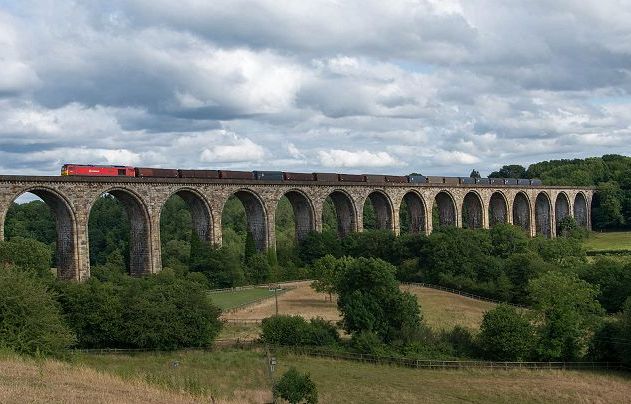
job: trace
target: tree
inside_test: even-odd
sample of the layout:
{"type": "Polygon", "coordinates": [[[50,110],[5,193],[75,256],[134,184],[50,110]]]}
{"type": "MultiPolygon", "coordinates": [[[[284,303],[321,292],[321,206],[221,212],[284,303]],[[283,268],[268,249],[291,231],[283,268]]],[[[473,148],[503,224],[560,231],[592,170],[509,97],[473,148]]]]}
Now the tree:
{"type": "Polygon", "coordinates": [[[15,266],[0,266],[0,348],[7,348],[19,353],[34,355],[41,355],[58,354],[74,343],[75,337],[69,328],[64,324],[59,310],[59,306],[54,297],[40,279],[16,267],[15,266]]]}
{"type": "Polygon", "coordinates": [[[478,179],[481,178],[480,172],[474,169],[473,169],[470,174],[469,176],[470,178],[474,178],[478,179]]]}
{"type": "Polygon", "coordinates": [[[518,361],[527,360],[532,353],[532,349],[534,345],[534,329],[526,315],[511,306],[501,304],[495,308],[485,313],[482,322],[479,335],[480,347],[485,357],[490,360],[513,361],[518,361]]]}
{"type": "Polygon", "coordinates": [[[348,263],[347,269],[340,273],[335,288],[338,293],[338,307],[342,314],[342,325],[347,332],[352,334],[365,331],[376,333],[385,342],[391,342],[399,339],[403,340],[421,327],[421,313],[416,298],[412,295],[399,289],[395,276],[396,268],[384,261],[377,259],[358,258],[348,263]]]}
{"type": "Polygon", "coordinates": [[[37,274],[41,276],[47,276],[51,274],[51,251],[48,246],[38,241],[31,239],[25,239],[17,237],[9,241],[0,241],[0,264],[11,264],[26,270],[37,274]]]}
{"type": "Polygon", "coordinates": [[[509,224],[497,224],[490,229],[489,233],[492,246],[492,254],[505,258],[517,253],[522,253],[526,251],[528,247],[528,243],[529,239],[525,232],[519,227],[509,224]]]}
{"type": "Polygon", "coordinates": [[[530,178],[527,175],[526,170],[523,166],[519,165],[505,165],[498,171],[496,171],[489,174],[489,178],[530,178]]]}
{"type": "Polygon", "coordinates": [[[246,262],[245,275],[248,282],[252,284],[258,284],[263,283],[269,280],[271,269],[267,255],[263,253],[257,253],[249,258],[246,262]]]}
{"type": "Polygon", "coordinates": [[[274,384],[273,391],[274,397],[279,397],[287,401],[292,404],[304,403],[309,404],[314,404],[318,402],[318,397],[316,385],[313,382],[308,374],[299,372],[293,366],[283,374],[283,376],[274,384]]]}
{"type": "Polygon", "coordinates": [[[335,291],[335,289],[337,278],[346,267],[353,259],[347,258],[337,259],[331,255],[327,255],[324,257],[319,259],[312,264],[311,269],[314,279],[311,285],[316,292],[323,293],[327,293],[329,296],[329,300],[332,301],[332,295],[335,291]]]}
{"type": "Polygon", "coordinates": [[[578,278],[576,274],[556,271],[550,271],[531,281],[529,286],[529,290],[533,304],[534,322],[537,326],[537,332],[538,340],[536,350],[540,360],[574,360],[581,357],[586,353],[589,337],[596,328],[604,311],[596,299],[598,292],[598,288],[578,278]]]}

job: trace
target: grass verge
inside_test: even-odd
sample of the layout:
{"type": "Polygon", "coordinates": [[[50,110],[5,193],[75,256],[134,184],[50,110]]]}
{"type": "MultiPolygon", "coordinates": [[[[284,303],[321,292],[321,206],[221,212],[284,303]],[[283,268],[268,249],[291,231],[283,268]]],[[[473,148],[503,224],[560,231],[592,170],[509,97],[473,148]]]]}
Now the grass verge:
{"type": "Polygon", "coordinates": [[[257,301],[257,300],[274,296],[274,292],[270,291],[266,288],[254,288],[250,289],[210,293],[211,298],[214,304],[223,310],[235,308],[245,304],[257,301]]]}

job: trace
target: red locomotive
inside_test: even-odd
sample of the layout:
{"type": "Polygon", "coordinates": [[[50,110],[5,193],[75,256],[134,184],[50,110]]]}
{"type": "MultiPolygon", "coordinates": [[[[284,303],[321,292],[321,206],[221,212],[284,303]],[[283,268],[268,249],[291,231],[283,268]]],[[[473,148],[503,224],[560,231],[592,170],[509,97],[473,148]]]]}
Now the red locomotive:
{"type": "Polygon", "coordinates": [[[61,175],[64,176],[76,175],[81,176],[120,176],[135,177],[136,175],[134,167],[124,166],[87,165],[63,164],[61,171],[61,175]]]}

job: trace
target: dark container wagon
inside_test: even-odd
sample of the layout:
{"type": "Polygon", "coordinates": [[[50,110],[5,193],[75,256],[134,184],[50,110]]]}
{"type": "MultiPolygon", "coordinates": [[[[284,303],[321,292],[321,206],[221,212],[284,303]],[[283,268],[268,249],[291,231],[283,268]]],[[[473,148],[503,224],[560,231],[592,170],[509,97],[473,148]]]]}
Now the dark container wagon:
{"type": "MultiPolygon", "coordinates": [[[[407,176],[384,176],[385,182],[392,183],[408,183],[409,180],[407,176]]],[[[423,181],[424,183],[425,179],[423,176],[423,181]]]]}
{"type": "Polygon", "coordinates": [[[365,182],[366,180],[364,175],[350,174],[339,174],[339,181],[342,182],[365,182]]]}
{"type": "Polygon", "coordinates": [[[504,185],[504,178],[490,178],[490,184],[493,185],[504,185]]]}
{"type": "Polygon", "coordinates": [[[313,173],[314,177],[316,181],[321,182],[338,182],[339,178],[337,173],[313,173]]]}
{"type": "Polygon", "coordinates": [[[518,183],[518,179],[512,178],[505,178],[505,185],[517,185],[518,183]]]}
{"type": "Polygon", "coordinates": [[[460,177],[460,184],[474,184],[476,183],[475,178],[469,177],[460,177]]]}
{"type": "Polygon", "coordinates": [[[385,176],[383,175],[376,175],[364,174],[363,177],[365,178],[365,182],[370,183],[384,183],[385,181],[385,176]]]}
{"type": "Polygon", "coordinates": [[[436,184],[440,184],[444,183],[444,177],[438,176],[428,176],[427,179],[427,183],[436,184]]]}
{"type": "Polygon", "coordinates": [[[526,186],[530,185],[530,179],[517,179],[517,184],[520,185],[526,185],[526,186]]]}
{"type": "Polygon", "coordinates": [[[490,180],[490,178],[478,178],[475,180],[476,184],[483,184],[487,185],[491,183],[490,180]]]}
{"type": "Polygon", "coordinates": [[[215,179],[219,179],[219,170],[203,170],[183,169],[179,170],[179,176],[182,178],[190,178],[215,179]]]}
{"type": "Polygon", "coordinates": [[[407,177],[409,183],[417,183],[415,184],[422,183],[427,183],[428,181],[428,177],[420,175],[410,175],[407,177]]]}
{"type": "Polygon", "coordinates": [[[542,184],[542,180],[538,179],[531,179],[530,181],[530,185],[535,186],[541,186],[542,184]]]}
{"type": "Polygon", "coordinates": [[[283,172],[279,171],[254,171],[254,176],[256,180],[269,181],[283,181],[284,179],[283,172]]]}
{"type": "Polygon", "coordinates": [[[284,172],[284,180],[289,181],[313,181],[315,180],[314,175],[313,173],[300,173],[284,172]]]}
{"type": "Polygon", "coordinates": [[[253,180],[254,178],[254,173],[252,172],[238,171],[224,170],[220,170],[219,175],[221,179],[232,179],[253,180]]]}
{"type": "Polygon", "coordinates": [[[135,167],[135,171],[136,177],[145,177],[174,178],[178,178],[179,174],[177,169],[150,168],[135,167]]]}
{"type": "Polygon", "coordinates": [[[444,177],[444,183],[446,184],[453,185],[460,184],[460,178],[458,177],[444,177]]]}

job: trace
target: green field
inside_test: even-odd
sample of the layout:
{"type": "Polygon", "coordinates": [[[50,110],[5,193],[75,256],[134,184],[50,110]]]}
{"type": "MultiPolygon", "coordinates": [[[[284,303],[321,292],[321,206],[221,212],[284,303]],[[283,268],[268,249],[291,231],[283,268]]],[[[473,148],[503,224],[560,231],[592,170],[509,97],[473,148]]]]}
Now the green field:
{"type": "MultiPolygon", "coordinates": [[[[580,371],[475,370],[435,370],[413,369],[309,357],[285,353],[277,353],[278,366],[276,374],[279,375],[291,366],[310,373],[318,388],[321,403],[478,402],[517,403],[536,402],[624,402],[631,394],[631,380],[628,375],[580,371]]],[[[191,351],[166,354],[106,355],[79,354],[74,357],[74,362],[118,375],[126,379],[138,379],[174,392],[189,392],[204,398],[210,396],[223,400],[238,400],[242,402],[255,402],[269,390],[270,382],[266,372],[265,355],[259,351],[226,350],[213,352],[191,351]],[[179,366],[172,367],[175,360],[179,366]]]]}
{"type": "Polygon", "coordinates": [[[254,288],[250,289],[210,293],[211,298],[214,303],[223,310],[234,308],[244,304],[256,301],[256,300],[273,296],[275,292],[270,291],[266,288],[254,288]]]}
{"type": "Polygon", "coordinates": [[[605,232],[601,233],[597,232],[593,232],[585,241],[585,246],[588,251],[617,250],[631,250],[631,232],[605,232]]]}

